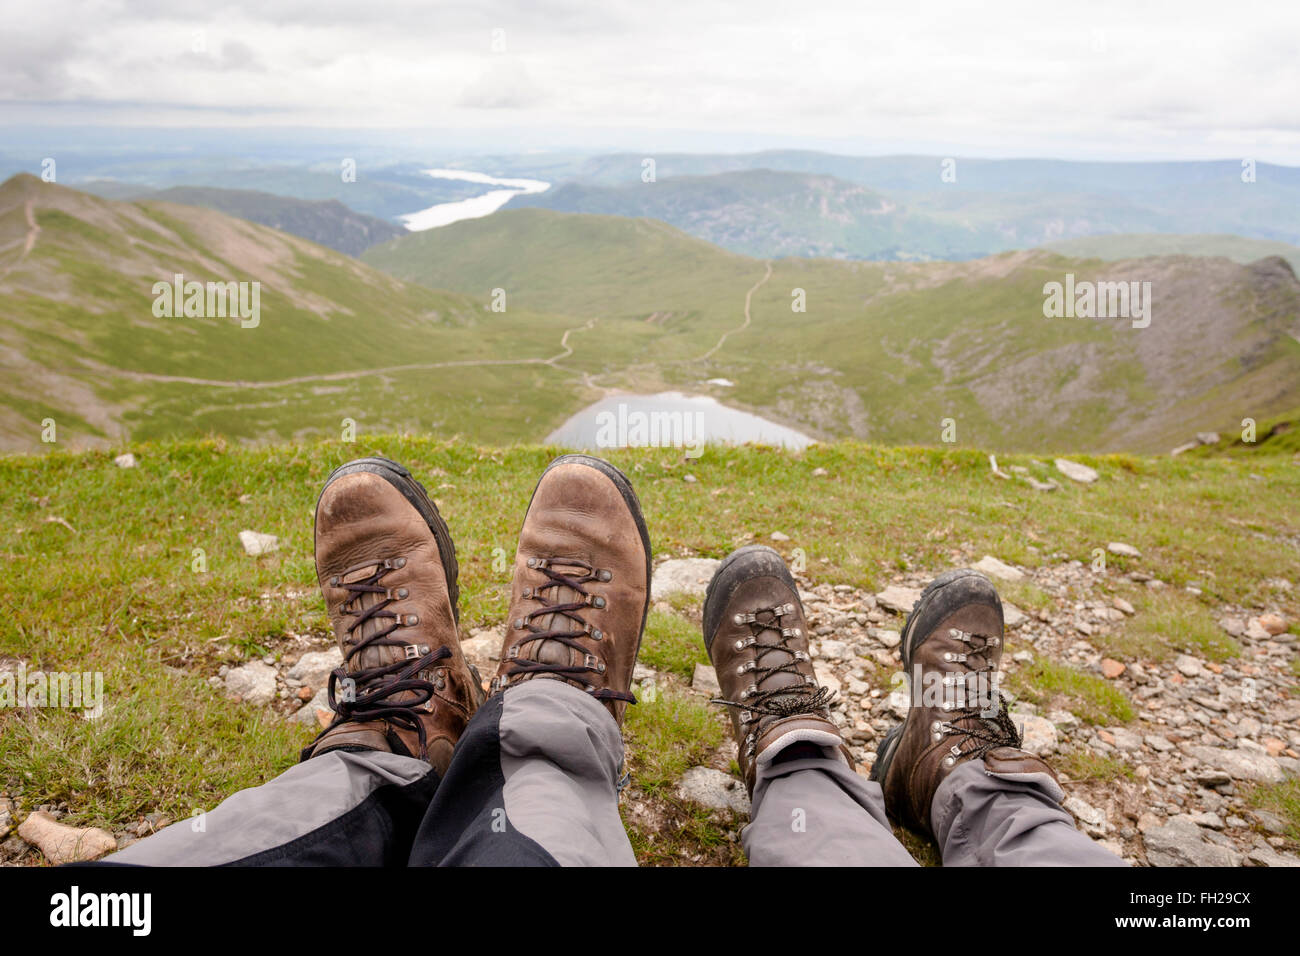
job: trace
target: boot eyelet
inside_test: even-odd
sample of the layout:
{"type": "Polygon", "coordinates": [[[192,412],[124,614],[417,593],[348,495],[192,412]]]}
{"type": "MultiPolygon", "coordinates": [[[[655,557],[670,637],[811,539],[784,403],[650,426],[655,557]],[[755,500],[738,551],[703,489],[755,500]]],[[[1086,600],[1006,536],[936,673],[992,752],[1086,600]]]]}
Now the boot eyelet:
{"type": "Polygon", "coordinates": [[[330,587],[339,587],[341,582],[341,577],[335,576],[330,578],[329,583],[330,587]]]}
{"type": "Polygon", "coordinates": [[[524,598],[530,598],[532,595],[532,587],[524,587],[521,592],[521,596],[524,598]]]}
{"type": "Polygon", "coordinates": [[[524,629],[525,625],[525,621],[522,617],[514,622],[514,629],[524,629]]]}
{"type": "Polygon", "coordinates": [[[399,557],[393,561],[392,566],[395,569],[402,569],[406,564],[408,560],[404,557],[399,557]]]}
{"type": "Polygon", "coordinates": [[[595,629],[593,628],[590,633],[591,638],[596,641],[601,641],[603,638],[603,632],[599,629],[595,629]]]}
{"type": "Polygon", "coordinates": [[[598,609],[602,609],[606,607],[606,601],[604,597],[598,596],[594,596],[591,601],[592,606],[598,609]]]}
{"type": "Polygon", "coordinates": [[[944,767],[952,767],[956,762],[954,757],[950,756],[944,758],[942,762],[944,767]]]}
{"type": "Polygon", "coordinates": [[[531,569],[537,568],[539,565],[539,559],[533,557],[529,557],[526,562],[527,567],[531,569]]]}
{"type": "Polygon", "coordinates": [[[612,579],[612,571],[603,569],[597,572],[597,579],[602,582],[610,582],[612,579]]]}
{"type": "Polygon", "coordinates": [[[409,590],[406,588],[399,588],[397,592],[397,598],[402,599],[406,599],[409,595],[409,590]]]}
{"type": "Polygon", "coordinates": [[[413,615],[407,615],[405,619],[405,625],[409,627],[413,627],[419,624],[419,619],[418,615],[411,614],[413,615]]]}

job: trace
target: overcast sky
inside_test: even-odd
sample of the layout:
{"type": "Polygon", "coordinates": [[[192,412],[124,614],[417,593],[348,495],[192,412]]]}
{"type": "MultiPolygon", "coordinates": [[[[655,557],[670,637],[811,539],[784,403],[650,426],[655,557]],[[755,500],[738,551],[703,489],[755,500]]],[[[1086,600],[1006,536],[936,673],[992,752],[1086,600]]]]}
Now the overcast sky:
{"type": "Polygon", "coordinates": [[[647,130],[695,132],[709,149],[799,144],[867,153],[919,151],[945,155],[1058,156],[1068,158],[1252,158],[1300,165],[1300,2],[1271,2],[1020,2],[688,0],[475,0],[471,3],[352,0],[258,0],[254,3],[180,0],[0,0],[0,124],[61,124],[462,128],[483,133],[527,129],[529,142],[546,142],[546,129],[590,131],[590,143],[629,146],[647,130]]]}

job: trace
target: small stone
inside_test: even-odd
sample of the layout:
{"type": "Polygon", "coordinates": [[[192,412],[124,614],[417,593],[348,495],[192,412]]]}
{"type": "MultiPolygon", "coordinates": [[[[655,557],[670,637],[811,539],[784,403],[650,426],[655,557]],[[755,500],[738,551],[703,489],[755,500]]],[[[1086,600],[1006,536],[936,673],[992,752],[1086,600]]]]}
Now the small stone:
{"type": "Polygon", "coordinates": [[[715,669],[709,665],[697,663],[694,668],[691,684],[692,688],[713,697],[720,695],[721,691],[715,669]]]}
{"type": "Polygon", "coordinates": [[[240,667],[231,669],[226,676],[224,683],[227,694],[252,704],[263,705],[270,703],[275,697],[277,689],[276,682],[277,674],[276,669],[258,661],[248,663],[240,667]]]}
{"type": "Polygon", "coordinates": [[[699,558],[686,558],[665,561],[655,569],[652,580],[652,597],[657,600],[673,593],[703,596],[709,583],[721,562],[717,559],[699,558]]]}
{"type": "Polygon", "coordinates": [[[658,677],[657,672],[652,668],[638,661],[634,666],[633,675],[633,681],[638,683],[648,681],[656,681],[658,677]]]}
{"type": "Polygon", "coordinates": [[[328,650],[304,653],[288,672],[287,677],[298,680],[310,688],[319,688],[327,683],[330,673],[343,665],[343,655],[339,647],[333,647],[328,650]]]}
{"type": "Polygon", "coordinates": [[[727,810],[748,815],[750,808],[750,800],[743,783],[730,775],[711,768],[696,766],[686,771],[679,782],[678,793],[681,798],[712,809],[727,810]]]}
{"type": "Polygon", "coordinates": [[[821,467],[817,467],[811,473],[813,477],[826,477],[829,473],[825,468],[821,467]]]}
{"type": "Polygon", "coordinates": [[[832,691],[837,694],[842,690],[842,685],[840,680],[830,668],[814,663],[814,675],[819,685],[832,691]]]}
{"type": "Polygon", "coordinates": [[[694,475],[690,473],[683,474],[683,481],[687,483],[695,483],[699,480],[694,475]]]}
{"type": "Polygon", "coordinates": [[[973,565],[974,569],[990,577],[1006,581],[1019,581],[1025,577],[1024,573],[1018,569],[990,555],[986,555],[973,565]]]}
{"type": "Polygon", "coordinates": [[[1158,752],[1164,753],[1169,752],[1175,749],[1174,744],[1165,737],[1160,735],[1150,734],[1143,737],[1144,744],[1149,748],[1158,752]]]}
{"type": "Polygon", "coordinates": [[[1277,614],[1269,613],[1258,616],[1257,620],[1264,631],[1271,636],[1276,636],[1286,631],[1287,627],[1287,623],[1285,619],[1277,614]]]}
{"type": "Polygon", "coordinates": [[[1199,826],[1218,831],[1223,830],[1225,826],[1223,819],[1213,812],[1197,812],[1192,814],[1188,817],[1191,821],[1199,826]]]}
{"type": "Polygon", "coordinates": [[[115,457],[114,462],[117,467],[125,469],[135,468],[137,463],[135,456],[129,452],[115,457]]]}
{"type": "Polygon", "coordinates": [[[1247,852],[1247,859],[1258,866],[1273,868],[1284,868],[1300,867],[1300,857],[1290,854],[1284,854],[1267,847],[1256,847],[1247,852]]]}
{"type": "Polygon", "coordinates": [[[1144,832],[1143,839],[1148,861],[1152,866],[1237,866],[1240,859],[1239,855],[1231,850],[1206,841],[1202,829],[1184,815],[1172,819],[1164,826],[1151,828],[1144,832]]]}
{"type": "Polygon", "coordinates": [[[311,687],[305,685],[298,688],[296,695],[298,699],[305,702],[311,700],[314,695],[311,687]]]}
{"type": "Polygon", "coordinates": [[[1010,716],[1022,735],[1022,746],[1024,750],[1037,755],[1049,755],[1058,747],[1058,733],[1055,725],[1048,719],[1034,715],[1012,712],[1010,716]]]}
{"type": "Polygon", "coordinates": [[[870,628],[868,631],[868,636],[885,647],[890,649],[898,647],[901,642],[901,635],[898,630],[882,628],[870,628]]]}
{"type": "Polygon", "coordinates": [[[286,718],[287,721],[305,726],[314,726],[318,724],[317,711],[323,710],[329,713],[328,688],[322,686],[308,702],[286,718]]]}
{"type": "Polygon", "coordinates": [[[846,642],[835,640],[821,640],[819,657],[828,660],[844,660],[851,659],[854,655],[852,650],[846,642]]]}
{"type": "Polygon", "coordinates": [[[875,596],[878,605],[888,610],[903,614],[909,613],[920,597],[921,590],[891,585],[875,596]]]}
{"type": "Polygon", "coordinates": [[[1091,483],[1097,480],[1099,476],[1098,472],[1087,466],[1062,458],[1055,458],[1054,464],[1058,471],[1072,480],[1083,483],[1091,483]]]}
{"type": "Polygon", "coordinates": [[[1118,749],[1124,751],[1135,751],[1142,748],[1142,738],[1134,732],[1122,727],[1108,728],[1114,746],[1118,749]]]}
{"type": "Polygon", "coordinates": [[[1240,637],[1244,635],[1246,627],[1240,619],[1224,616],[1219,621],[1219,626],[1232,637],[1240,637]]]}
{"type": "Polygon", "coordinates": [[[785,542],[791,540],[789,536],[779,530],[771,533],[770,540],[777,542],[785,542]]]}
{"type": "Polygon", "coordinates": [[[1112,601],[1112,606],[1126,615],[1131,616],[1136,613],[1134,606],[1122,597],[1115,597],[1112,601]]]}
{"type": "Polygon", "coordinates": [[[1027,620],[1027,616],[1016,606],[1008,602],[1003,602],[1004,626],[1011,629],[1018,628],[1027,620]]]}
{"type": "Polygon", "coordinates": [[[1260,622],[1258,618],[1252,618],[1245,627],[1244,636],[1252,640],[1259,641],[1267,640],[1272,637],[1260,622]]]}
{"type": "Polygon", "coordinates": [[[1234,779],[1268,783],[1279,783],[1285,778],[1282,768],[1277,760],[1263,753],[1253,754],[1243,750],[1201,746],[1193,746],[1186,749],[1187,754],[1208,765],[1227,774],[1234,779]]]}
{"type": "Polygon", "coordinates": [[[57,865],[95,860],[117,849],[117,841],[111,834],[101,828],[76,828],[58,823],[49,813],[38,810],[29,815],[18,830],[19,836],[25,841],[38,847],[49,862],[57,865]]]}
{"type": "Polygon", "coordinates": [[[1141,552],[1136,548],[1126,543],[1120,542],[1109,542],[1106,549],[1111,553],[1116,555],[1137,558],[1141,558],[1141,552]]]}
{"type": "Polygon", "coordinates": [[[1174,664],[1175,668],[1186,677],[1195,677],[1200,676],[1203,672],[1203,668],[1200,661],[1189,655],[1183,654],[1176,657],[1174,664]]]}
{"type": "Polygon", "coordinates": [[[247,555],[257,556],[279,550],[279,541],[276,536],[247,530],[239,531],[238,537],[247,555]]]}
{"type": "Polygon", "coordinates": [[[1286,820],[1271,811],[1261,810],[1250,811],[1249,815],[1254,822],[1268,833],[1276,835],[1286,834],[1287,826],[1286,820]]]}
{"type": "Polygon", "coordinates": [[[1078,821],[1082,830],[1090,836],[1096,837],[1103,836],[1109,828],[1105,812],[1098,808],[1094,807],[1077,797],[1073,796],[1066,799],[1062,804],[1063,808],[1073,814],[1078,821]]]}
{"type": "Polygon", "coordinates": [[[1115,679],[1121,676],[1125,672],[1127,668],[1125,664],[1110,658],[1103,658],[1100,665],[1102,676],[1107,679],[1115,679]]]}

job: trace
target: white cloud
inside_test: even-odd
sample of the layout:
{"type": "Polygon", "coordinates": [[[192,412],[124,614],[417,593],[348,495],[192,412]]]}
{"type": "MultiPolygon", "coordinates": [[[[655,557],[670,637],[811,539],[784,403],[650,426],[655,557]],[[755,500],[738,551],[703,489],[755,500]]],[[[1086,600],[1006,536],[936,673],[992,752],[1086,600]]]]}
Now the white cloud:
{"type": "Polygon", "coordinates": [[[273,0],[216,6],[187,0],[0,2],[0,122],[107,122],[136,125],[269,123],[317,126],[641,128],[765,134],[785,146],[801,137],[871,147],[1032,155],[1232,155],[1249,146],[1261,158],[1298,162],[1300,60],[1294,53],[1300,5],[1199,0],[1169,3],[929,2],[908,4],[707,0],[571,2],[567,0],[486,0],[470,3],[273,0]]]}

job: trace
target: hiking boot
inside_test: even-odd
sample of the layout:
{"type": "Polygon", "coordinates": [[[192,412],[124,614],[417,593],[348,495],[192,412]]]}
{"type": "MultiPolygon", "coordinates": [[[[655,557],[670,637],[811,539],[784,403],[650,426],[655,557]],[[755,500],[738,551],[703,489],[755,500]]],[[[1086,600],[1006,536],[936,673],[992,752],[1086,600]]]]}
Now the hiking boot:
{"type": "Polygon", "coordinates": [[[996,676],[1003,645],[1004,625],[1001,601],[990,579],[975,571],[964,569],[943,573],[926,587],[909,615],[901,639],[902,659],[911,697],[911,707],[904,721],[885,736],[870,776],[882,785],[888,814],[909,827],[931,836],[931,804],[942,781],[959,765],[980,759],[988,773],[1018,779],[1039,778],[1060,796],[1060,786],[1047,763],[1022,749],[1022,739],[1006,710],[1006,702],[997,689],[996,676]]]}
{"type": "Polygon", "coordinates": [[[758,766],[773,761],[783,749],[799,744],[797,755],[822,756],[828,747],[852,766],[850,755],[828,710],[835,693],[818,685],[808,649],[807,624],[795,582],[779,553],[765,546],[751,544],[732,553],[719,566],[706,592],[703,626],[705,645],[716,671],[722,695],[713,702],[729,707],[738,748],[738,761],[747,787],[752,796],[758,766]]]}
{"type": "Polygon", "coordinates": [[[325,482],[315,513],[315,553],[318,578],[345,663],[330,674],[327,694],[336,718],[302,753],[303,760],[335,750],[379,750],[425,759],[441,774],[446,772],[456,740],[485,696],[477,674],[465,660],[459,648],[457,562],[449,530],[425,490],[405,468],[384,458],[357,459],[336,469],[325,482]]]}
{"type": "Polygon", "coordinates": [[[618,469],[597,457],[564,454],[549,465],[536,486],[521,529],[515,563],[510,606],[499,670],[491,685],[494,694],[533,679],[562,680],[585,691],[604,704],[621,727],[626,706],[636,702],[629,689],[648,610],[652,553],[639,502],[628,480],[618,469]]]}

